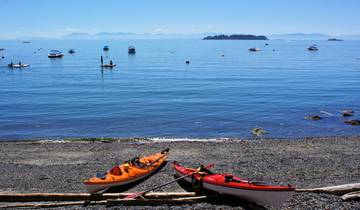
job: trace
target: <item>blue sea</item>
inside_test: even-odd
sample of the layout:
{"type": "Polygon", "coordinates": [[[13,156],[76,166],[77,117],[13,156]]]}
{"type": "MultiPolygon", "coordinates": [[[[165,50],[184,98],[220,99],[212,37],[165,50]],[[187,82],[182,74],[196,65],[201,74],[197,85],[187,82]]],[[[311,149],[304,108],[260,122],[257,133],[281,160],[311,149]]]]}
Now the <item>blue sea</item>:
{"type": "Polygon", "coordinates": [[[0,59],[0,140],[6,140],[85,137],[127,137],[206,138],[229,137],[247,138],[252,136],[251,130],[257,126],[268,131],[267,137],[291,138],[317,136],[360,135],[360,126],[346,125],[340,112],[345,109],[354,109],[355,116],[347,119],[360,119],[360,41],[346,41],[340,42],[318,41],[209,41],[191,39],[138,40],[58,40],[34,40],[30,43],[26,44],[21,41],[0,41],[0,48],[6,48],[0,54],[5,59],[0,59]],[[112,70],[99,68],[101,54],[108,63],[110,59],[118,65],[112,70]],[[64,51],[65,56],[60,59],[49,59],[46,54],[53,49],[64,51]],[[20,61],[31,65],[25,69],[8,69],[7,63],[20,61]],[[303,118],[311,114],[318,114],[324,118],[318,121],[310,121],[303,118]],[[135,45],[137,51],[136,55],[128,55],[127,51],[128,45],[135,45]],[[308,52],[307,47],[315,43],[320,51],[308,52]],[[258,47],[263,49],[259,52],[248,52],[249,47],[258,47]],[[67,54],[69,48],[76,48],[76,54],[67,54]],[[102,52],[103,45],[109,45],[109,52],[102,52]]]}

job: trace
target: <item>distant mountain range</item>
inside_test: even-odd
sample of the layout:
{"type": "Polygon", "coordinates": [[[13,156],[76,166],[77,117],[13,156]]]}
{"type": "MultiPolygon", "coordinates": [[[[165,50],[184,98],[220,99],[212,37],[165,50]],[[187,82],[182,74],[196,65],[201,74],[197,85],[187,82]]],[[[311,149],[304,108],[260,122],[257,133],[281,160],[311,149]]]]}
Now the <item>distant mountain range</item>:
{"type": "MultiPolygon", "coordinates": [[[[217,33],[209,32],[193,34],[168,33],[143,33],[121,32],[102,32],[93,34],[87,33],[71,33],[64,36],[61,38],[70,39],[160,39],[183,38],[197,38],[201,39],[208,36],[213,36],[222,33],[217,33]]],[[[336,38],[346,40],[360,40],[360,35],[348,35],[332,36],[327,34],[319,33],[290,33],[288,34],[277,34],[267,35],[266,37],[271,40],[326,40],[332,38],[336,38]]]]}
{"type": "Polygon", "coordinates": [[[330,38],[332,38],[332,36],[326,34],[318,33],[308,33],[310,34],[302,33],[293,33],[289,34],[277,34],[269,35],[268,37],[273,40],[326,40],[330,38]]]}
{"type": "Polygon", "coordinates": [[[166,33],[141,33],[141,34],[129,32],[102,32],[93,34],[85,33],[71,33],[64,36],[63,37],[63,38],[68,39],[138,39],[145,38],[152,39],[177,38],[202,38],[205,36],[215,35],[215,33],[210,33],[188,34],[166,33]]]}
{"type": "Polygon", "coordinates": [[[268,35],[267,37],[272,40],[327,40],[331,38],[334,38],[348,40],[360,40],[360,35],[348,35],[332,36],[327,34],[317,33],[291,33],[289,34],[278,34],[268,35]]]}

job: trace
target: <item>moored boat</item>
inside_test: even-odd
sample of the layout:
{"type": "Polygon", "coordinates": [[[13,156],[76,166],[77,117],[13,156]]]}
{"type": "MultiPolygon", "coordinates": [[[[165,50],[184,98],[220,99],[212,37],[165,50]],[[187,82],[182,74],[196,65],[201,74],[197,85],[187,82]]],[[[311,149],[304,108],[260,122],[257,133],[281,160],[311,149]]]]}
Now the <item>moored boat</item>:
{"type": "Polygon", "coordinates": [[[259,48],[249,48],[249,51],[254,52],[261,51],[261,49],[259,48]]]}
{"type": "MultiPolygon", "coordinates": [[[[295,187],[290,185],[272,185],[263,183],[247,181],[235,176],[228,174],[217,174],[210,171],[206,169],[202,172],[206,174],[204,175],[194,174],[193,177],[188,177],[184,179],[187,182],[194,185],[196,181],[201,183],[202,188],[206,191],[232,196],[249,202],[253,202],[261,205],[278,207],[282,205],[286,200],[288,200],[295,190],[295,187]]],[[[183,176],[192,173],[196,172],[198,169],[184,167],[175,162],[173,166],[176,172],[176,176],[183,176]]]]}
{"type": "Polygon", "coordinates": [[[309,47],[308,48],[309,51],[318,51],[318,48],[316,44],[312,45],[309,47]]]}
{"type": "Polygon", "coordinates": [[[105,68],[111,68],[116,67],[116,64],[111,64],[113,65],[107,64],[103,64],[105,65],[101,65],[100,67],[105,68]]]}
{"type": "Polygon", "coordinates": [[[51,50],[49,54],[48,55],[49,58],[59,58],[63,57],[63,53],[57,50],[51,50]]]}
{"type": "Polygon", "coordinates": [[[12,68],[23,68],[31,66],[28,64],[20,64],[22,63],[16,64],[11,63],[7,65],[9,66],[7,67],[12,68]]]}
{"type": "Polygon", "coordinates": [[[128,49],[128,54],[135,54],[136,52],[136,50],[134,46],[129,46],[128,49]]]}
{"type": "Polygon", "coordinates": [[[84,181],[85,189],[90,193],[95,193],[100,191],[104,191],[110,188],[126,186],[145,179],[157,171],[157,169],[161,168],[166,161],[168,156],[169,148],[161,152],[145,157],[137,158],[127,161],[120,165],[116,165],[106,172],[102,174],[97,174],[97,176],[91,178],[84,181]]]}

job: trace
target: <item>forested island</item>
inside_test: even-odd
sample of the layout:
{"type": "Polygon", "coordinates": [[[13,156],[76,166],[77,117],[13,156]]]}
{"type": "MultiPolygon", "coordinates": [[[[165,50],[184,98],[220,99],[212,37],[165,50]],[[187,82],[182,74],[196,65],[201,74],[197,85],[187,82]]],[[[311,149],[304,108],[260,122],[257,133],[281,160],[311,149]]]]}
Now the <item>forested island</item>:
{"type": "Polygon", "coordinates": [[[222,34],[220,35],[208,36],[202,39],[205,40],[267,40],[269,39],[265,36],[259,35],[261,36],[252,35],[248,34],[248,35],[239,34],[227,35],[222,34]]]}

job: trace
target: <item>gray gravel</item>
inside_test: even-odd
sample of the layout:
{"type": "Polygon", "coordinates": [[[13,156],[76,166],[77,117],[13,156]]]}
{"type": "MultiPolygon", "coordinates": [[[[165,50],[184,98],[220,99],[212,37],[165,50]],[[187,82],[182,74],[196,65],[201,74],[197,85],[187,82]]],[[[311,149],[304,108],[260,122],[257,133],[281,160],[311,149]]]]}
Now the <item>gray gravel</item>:
{"type": "MultiPolygon", "coordinates": [[[[176,160],[182,164],[189,166],[196,166],[200,163],[206,164],[215,163],[214,171],[231,173],[250,180],[260,180],[280,184],[293,184],[300,188],[318,187],[360,182],[360,137],[329,137],[325,138],[288,139],[240,140],[227,140],[215,142],[151,142],[147,141],[105,142],[45,142],[41,141],[29,142],[0,142],[0,188],[2,192],[85,192],[81,181],[99,172],[105,171],[114,165],[140,154],[147,155],[154,153],[166,148],[171,148],[169,162],[176,160]]],[[[360,209],[360,201],[343,202],[339,196],[323,194],[303,193],[297,193],[280,209],[360,209]]],[[[129,191],[133,192],[140,191],[155,186],[173,179],[173,170],[170,163],[158,173],[129,191]]],[[[204,203],[191,206],[179,206],[175,207],[161,206],[153,209],[181,209],[185,208],[198,209],[225,209],[229,208],[244,209],[240,207],[223,206],[204,203]]],[[[183,191],[176,183],[160,189],[162,191],[183,191]]],[[[101,205],[87,208],[100,209],[101,205]]],[[[77,209],[81,207],[67,207],[77,209]]]]}

